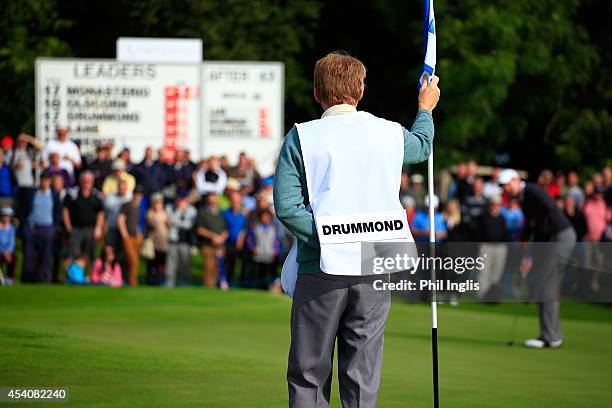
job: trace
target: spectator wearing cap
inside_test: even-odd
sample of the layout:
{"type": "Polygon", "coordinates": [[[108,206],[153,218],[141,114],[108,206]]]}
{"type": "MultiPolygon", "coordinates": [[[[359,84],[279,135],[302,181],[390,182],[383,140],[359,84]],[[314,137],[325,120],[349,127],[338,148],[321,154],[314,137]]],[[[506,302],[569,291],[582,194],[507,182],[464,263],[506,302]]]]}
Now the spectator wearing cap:
{"type": "MultiPolygon", "coordinates": [[[[417,242],[428,242],[429,238],[429,217],[427,209],[429,206],[429,196],[425,196],[425,208],[418,210],[414,218],[412,228],[413,234],[417,242]]],[[[438,211],[439,201],[438,197],[434,195],[433,199],[434,211],[434,226],[436,242],[440,242],[447,237],[447,227],[443,215],[438,211]]]]}
{"type": "Polygon", "coordinates": [[[147,273],[147,283],[153,285],[160,285],[165,276],[165,269],[168,246],[168,231],[169,221],[168,216],[164,208],[164,196],[160,193],[154,193],[151,198],[151,206],[148,210],[145,218],[148,234],[147,236],[152,239],[155,252],[154,258],[148,262],[147,273]]]}
{"type": "Polygon", "coordinates": [[[168,234],[168,249],[165,269],[166,281],[165,283],[167,287],[174,287],[177,282],[181,285],[186,285],[190,284],[191,278],[191,247],[193,240],[193,229],[197,215],[197,210],[191,204],[186,196],[182,194],[176,197],[175,204],[166,206],[169,227],[168,234]]]}
{"type": "Polygon", "coordinates": [[[61,224],[62,218],[62,204],[57,193],[51,189],[51,176],[46,172],[41,175],[39,188],[30,192],[24,204],[25,224],[23,228],[23,251],[24,259],[22,277],[22,282],[35,283],[33,282],[51,283],[52,279],[51,272],[51,260],[56,229],[61,224]]]}
{"type": "Polygon", "coordinates": [[[261,184],[260,193],[264,193],[268,199],[270,208],[273,214],[273,192],[274,178],[272,175],[261,180],[261,184]]]}
{"type": "Polygon", "coordinates": [[[225,191],[223,195],[219,196],[219,208],[222,212],[230,208],[231,208],[231,196],[233,192],[240,191],[240,184],[238,180],[234,178],[228,178],[225,191]]]}
{"type": "Polygon", "coordinates": [[[79,177],[79,186],[69,191],[64,200],[64,224],[69,235],[69,258],[66,264],[70,264],[71,257],[78,253],[85,253],[90,261],[94,259],[95,243],[103,237],[104,217],[104,209],[102,200],[98,191],[94,189],[94,174],[87,170],[81,173],[79,177]]]}
{"type": "Polygon", "coordinates": [[[421,208],[424,204],[424,198],[426,194],[424,187],[424,178],[421,174],[415,173],[410,178],[411,186],[407,189],[406,194],[412,196],[414,199],[416,204],[416,208],[421,208]]]}
{"type": "Polygon", "coordinates": [[[103,192],[103,183],[105,180],[113,171],[112,167],[113,163],[111,156],[111,145],[107,143],[103,143],[98,146],[96,150],[96,158],[86,167],[94,174],[95,182],[94,186],[98,190],[103,192]]]}
{"type": "Polygon", "coordinates": [[[121,159],[116,159],[112,164],[112,173],[105,178],[102,184],[102,191],[104,195],[114,194],[118,192],[119,184],[122,181],[126,183],[127,193],[131,195],[133,192],[136,185],[136,178],[126,171],[126,163],[121,159]]]}
{"type": "Polygon", "coordinates": [[[0,269],[1,267],[0,274],[6,274],[5,279],[8,285],[12,285],[15,275],[15,269],[17,262],[15,251],[15,246],[16,230],[12,220],[15,212],[9,207],[3,207],[0,211],[0,269]]]}
{"type": "Polygon", "coordinates": [[[123,247],[126,255],[127,267],[127,275],[130,286],[134,287],[138,285],[138,278],[140,253],[143,242],[143,234],[139,222],[141,210],[141,203],[143,199],[144,188],[138,184],[135,189],[131,200],[121,206],[117,221],[117,225],[121,236],[123,247]]]}
{"type": "Polygon", "coordinates": [[[70,188],[74,186],[74,182],[73,179],[66,169],[60,167],[60,157],[58,152],[52,152],[48,159],[49,164],[46,170],[51,176],[60,175],[64,181],[64,185],[66,188],[70,188]]]}
{"type": "Polygon", "coordinates": [[[14,142],[13,138],[9,135],[4,135],[0,141],[0,147],[5,153],[9,153],[13,148],[14,146],[14,142]]]}
{"type": "MultiPolygon", "coordinates": [[[[222,212],[224,218],[227,225],[228,233],[228,238],[225,244],[225,271],[227,280],[230,285],[233,283],[237,259],[239,259],[243,250],[247,225],[247,218],[245,214],[245,210],[242,205],[243,198],[239,190],[229,190],[230,207],[222,212]]],[[[238,183],[234,178],[229,180],[234,180],[238,183]]]]}
{"type": "Polygon", "coordinates": [[[517,172],[512,169],[505,169],[500,173],[499,182],[505,193],[512,197],[518,198],[521,204],[525,219],[525,226],[522,237],[524,241],[547,242],[547,245],[533,245],[533,256],[525,255],[521,261],[521,272],[530,274],[530,293],[535,296],[539,307],[540,327],[540,335],[536,338],[530,339],[525,342],[525,346],[533,348],[557,348],[563,345],[563,337],[560,322],[558,295],[567,263],[567,257],[572,253],[576,240],[576,234],[569,221],[547,191],[537,185],[523,182],[517,172]]]}
{"type": "Polygon", "coordinates": [[[43,158],[48,158],[52,152],[58,153],[60,157],[60,167],[61,167],[67,170],[71,177],[75,178],[75,169],[80,169],[82,165],[82,158],[78,146],[72,141],[68,139],[68,129],[64,127],[58,129],[57,134],[57,139],[51,140],[44,147],[42,154],[43,158]]]}
{"type": "Polygon", "coordinates": [[[0,149],[0,208],[9,207],[13,206],[14,196],[16,192],[16,187],[15,178],[12,170],[9,165],[5,162],[5,157],[4,150],[0,149]]]}
{"type": "Polygon", "coordinates": [[[24,212],[26,197],[30,196],[30,192],[35,186],[35,174],[38,164],[38,156],[42,148],[42,144],[33,137],[22,132],[17,138],[15,146],[7,158],[10,167],[13,171],[16,181],[17,187],[15,205],[18,219],[23,222],[25,217],[24,212]]]}
{"type": "Polygon", "coordinates": [[[479,255],[482,259],[486,259],[485,266],[478,274],[478,281],[480,285],[477,297],[481,300],[497,300],[501,294],[499,290],[499,285],[506,263],[507,253],[508,249],[505,243],[507,240],[507,232],[505,220],[500,213],[501,203],[501,196],[492,196],[489,201],[488,210],[483,213],[477,221],[478,227],[478,241],[481,242],[479,255]]]}
{"type": "Polygon", "coordinates": [[[198,239],[201,250],[203,263],[203,271],[202,280],[205,287],[211,288],[216,286],[220,271],[219,264],[219,259],[222,259],[224,252],[224,245],[229,235],[225,219],[218,209],[218,195],[211,193],[206,196],[206,206],[199,211],[195,226],[198,239]]]}

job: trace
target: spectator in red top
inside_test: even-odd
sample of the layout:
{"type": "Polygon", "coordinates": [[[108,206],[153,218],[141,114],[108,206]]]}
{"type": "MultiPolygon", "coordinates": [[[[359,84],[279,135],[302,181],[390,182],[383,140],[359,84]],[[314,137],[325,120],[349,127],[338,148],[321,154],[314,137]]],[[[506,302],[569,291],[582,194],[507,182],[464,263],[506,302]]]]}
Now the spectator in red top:
{"type": "Polygon", "coordinates": [[[549,194],[553,198],[557,198],[560,193],[559,187],[553,181],[553,173],[549,170],[545,168],[540,174],[536,183],[549,194]]]}
{"type": "Polygon", "coordinates": [[[601,241],[603,234],[612,218],[612,211],[607,206],[603,197],[604,191],[604,187],[600,185],[595,187],[593,194],[585,203],[583,207],[583,212],[587,226],[587,232],[584,240],[592,243],[587,246],[587,267],[592,270],[591,288],[594,292],[599,290],[599,272],[603,269],[605,261],[605,254],[602,250],[601,245],[594,244],[601,241]]]}

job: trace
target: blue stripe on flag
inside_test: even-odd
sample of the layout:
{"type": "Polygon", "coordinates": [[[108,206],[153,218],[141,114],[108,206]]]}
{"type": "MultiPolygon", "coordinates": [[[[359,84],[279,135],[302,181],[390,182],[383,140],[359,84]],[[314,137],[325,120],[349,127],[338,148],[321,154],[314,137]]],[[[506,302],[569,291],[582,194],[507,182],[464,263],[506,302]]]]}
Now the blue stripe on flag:
{"type": "Polygon", "coordinates": [[[428,0],[424,0],[424,50],[426,54],[427,49],[428,37],[429,21],[430,1],[428,0]]]}
{"type": "Polygon", "coordinates": [[[424,69],[423,67],[424,72],[426,72],[431,76],[433,74],[434,70],[433,68],[426,64],[424,64],[424,69]]]}

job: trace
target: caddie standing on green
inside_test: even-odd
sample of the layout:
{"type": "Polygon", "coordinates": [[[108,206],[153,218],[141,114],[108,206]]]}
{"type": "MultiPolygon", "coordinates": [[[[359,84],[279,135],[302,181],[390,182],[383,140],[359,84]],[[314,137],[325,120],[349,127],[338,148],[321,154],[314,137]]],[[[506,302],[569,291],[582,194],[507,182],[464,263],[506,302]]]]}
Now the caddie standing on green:
{"type": "Polygon", "coordinates": [[[402,164],[425,161],[430,153],[434,135],[432,112],[439,99],[438,78],[434,76],[429,84],[423,84],[418,97],[418,112],[410,131],[398,124],[355,109],[363,96],[366,69],[361,61],[343,53],[330,53],[316,63],[314,73],[314,97],[324,111],[321,119],[295,125],[287,135],[281,149],[275,176],[274,203],[278,218],[296,236],[296,243],[283,268],[283,287],[293,298],[291,317],[291,341],[287,374],[290,408],[327,407],[330,399],[334,347],[337,339],[339,390],[343,407],[375,407],[380,381],[384,329],[390,307],[390,292],[375,290],[372,283],[381,276],[362,274],[360,246],[362,242],[413,241],[399,197],[402,164]]]}

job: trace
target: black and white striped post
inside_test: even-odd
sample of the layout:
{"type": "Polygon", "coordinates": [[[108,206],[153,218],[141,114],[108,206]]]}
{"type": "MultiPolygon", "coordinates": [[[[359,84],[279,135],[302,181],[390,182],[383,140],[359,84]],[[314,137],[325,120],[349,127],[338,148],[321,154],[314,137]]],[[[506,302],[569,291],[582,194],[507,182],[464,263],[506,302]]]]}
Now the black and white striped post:
{"type": "MultiPolygon", "coordinates": [[[[434,5],[433,0],[424,0],[424,52],[425,56],[423,73],[420,83],[424,80],[430,81],[435,72],[436,60],[436,29],[434,13],[434,5]]],[[[435,262],[433,262],[431,273],[431,281],[433,288],[431,292],[432,336],[432,356],[434,404],[434,408],[439,408],[438,369],[438,348],[437,317],[436,280],[435,262]]],[[[432,145],[430,154],[428,160],[428,190],[429,212],[429,233],[430,251],[429,256],[435,257],[435,248],[436,236],[435,231],[434,180],[434,151],[432,145]]]]}
{"type": "MultiPolygon", "coordinates": [[[[432,360],[433,376],[434,408],[439,408],[438,378],[438,347],[437,324],[437,304],[435,282],[436,284],[436,277],[435,262],[432,262],[431,277],[431,281],[433,284],[433,288],[431,292],[432,342],[432,360]]],[[[428,190],[429,212],[429,227],[430,257],[435,257],[435,241],[436,243],[434,216],[435,215],[434,196],[433,153],[433,145],[428,160],[428,190]]]]}

